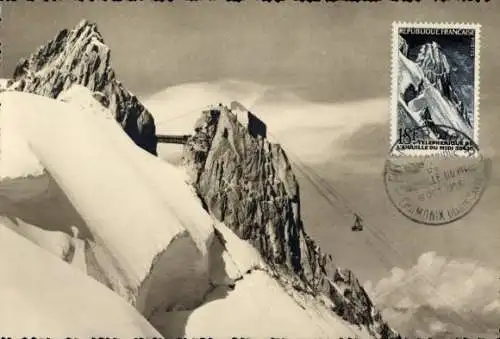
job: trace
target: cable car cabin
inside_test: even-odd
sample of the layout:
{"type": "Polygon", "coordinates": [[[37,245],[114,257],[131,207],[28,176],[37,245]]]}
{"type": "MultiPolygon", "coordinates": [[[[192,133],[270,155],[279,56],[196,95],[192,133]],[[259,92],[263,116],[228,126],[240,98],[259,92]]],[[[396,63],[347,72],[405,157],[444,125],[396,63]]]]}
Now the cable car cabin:
{"type": "Polygon", "coordinates": [[[361,231],[363,230],[363,226],[362,219],[357,215],[355,215],[355,219],[354,224],[351,229],[352,231],[356,232],[361,231]]]}
{"type": "Polygon", "coordinates": [[[231,111],[236,115],[239,122],[248,129],[248,132],[254,137],[260,136],[263,138],[267,138],[267,128],[266,124],[255,115],[248,110],[241,104],[239,102],[233,101],[231,104],[231,111]]]}

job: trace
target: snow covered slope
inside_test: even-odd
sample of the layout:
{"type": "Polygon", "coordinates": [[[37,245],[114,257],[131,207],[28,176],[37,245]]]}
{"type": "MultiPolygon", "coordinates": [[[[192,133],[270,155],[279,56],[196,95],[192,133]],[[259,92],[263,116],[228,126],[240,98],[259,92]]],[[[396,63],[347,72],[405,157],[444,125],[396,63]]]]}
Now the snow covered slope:
{"type": "Polygon", "coordinates": [[[324,309],[318,305],[311,304],[304,308],[293,300],[272,277],[265,273],[257,270],[247,274],[244,279],[237,283],[234,289],[228,292],[219,288],[207,296],[207,303],[192,312],[173,312],[163,319],[164,329],[167,329],[184,317],[188,317],[183,336],[190,338],[198,338],[208,334],[217,338],[230,338],[236,335],[243,337],[258,338],[280,337],[291,338],[355,338],[371,338],[368,333],[333,316],[324,309]]]}
{"type": "Polygon", "coordinates": [[[196,302],[203,290],[197,290],[207,286],[207,250],[211,237],[210,224],[205,224],[196,231],[181,218],[189,213],[181,211],[178,198],[190,194],[186,185],[183,190],[158,190],[152,175],[169,176],[168,166],[137,147],[132,142],[113,120],[87,110],[82,110],[80,106],[56,101],[39,96],[5,91],[1,96],[2,131],[11,131],[23,140],[67,195],[90,229],[96,245],[94,252],[95,261],[114,290],[138,307],[142,313],[148,315],[159,307],[167,308],[196,302]],[[149,162],[148,171],[143,171],[140,164],[149,162]],[[192,297],[180,300],[185,294],[192,297]],[[183,279],[189,283],[179,284],[183,279]],[[157,294],[161,286],[161,293],[157,294]]]}
{"type": "Polygon", "coordinates": [[[408,113],[416,121],[421,125],[423,122],[420,115],[426,107],[432,107],[432,118],[435,123],[452,127],[465,133],[470,137],[474,136],[472,130],[460,117],[456,109],[446,98],[442,96],[440,91],[424,76],[422,71],[418,65],[405,57],[402,53],[399,53],[400,71],[399,94],[400,94],[399,103],[409,108],[408,113]],[[401,96],[407,89],[411,85],[417,88],[422,85],[422,89],[418,96],[407,103],[404,102],[401,96]]]}
{"type": "Polygon", "coordinates": [[[105,287],[69,266],[49,253],[44,251],[0,223],[0,270],[2,278],[0,280],[0,328],[3,336],[17,337],[30,336],[65,338],[70,334],[74,337],[106,336],[127,338],[140,337],[150,338],[161,336],[135,309],[105,287]]]}
{"type": "Polygon", "coordinates": [[[230,338],[237,336],[255,338],[283,337],[294,338],[373,338],[366,329],[350,324],[333,314],[316,298],[284,287],[278,281],[255,248],[241,239],[222,223],[216,225],[219,243],[215,243],[213,255],[220,253],[221,262],[213,266],[212,276],[213,288],[207,293],[201,306],[191,311],[175,311],[157,314],[152,321],[161,333],[169,337],[180,337],[197,338],[209,335],[218,338],[230,338]],[[221,276],[234,282],[229,285],[222,283],[221,276]]]}
{"type": "Polygon", "coordinates": [[[0,222],[6,227],[30,240],[37,245],[55,255],[61,259],[69,263],[73,263],[84,272],[86,272],[84,257],[84,242],[80,239],[78,239],[78,231],[76,227],[73,227],[73,237],[72,237],[61,231],[54,231],[44,230],[38,227],[29,224],[18,218],[11,220],[0,216],[0,222]]]}
{"type": "MultiPolygon", "coordinates": [[[[214,335],[226,339],[238,334],[256,338],[287,335],[291,336],[333,338],[344,336],[371,338],[369,333],[340,319],[317,298],[282,286],[256,250],[248,243],[242,240],[223,224],[216,224],[206,212],[182,171],[136,147],[114,121],[111,115],[103,114],[88,90],[75,87],[59,97],[64,101],[18,92],[5,92],[0,94],[2,129],[17,137],[68,197],[85,222],[93,237],[84,239],[90,246],[85,252],[86,271],[99,271],[105,278],[94,276],[136,307],[164,337],[214,335]]],[[[76,275],[68,280],[86,303],[108,302],[94,288],[75,281],[88,279],[59,259],[71,240],[66,235],[49,235],[23,223],[17,235],[10,231],[17,225],[1,226],[1,241],[16,243],[11,238],[26,242],[20,235],[49,250],[42,255],[26,254],[24,246],[0,247],[2,267],[7,267],[10,278],[1,282],[0,305],[18,303],[35,311],[23,315],[27,324],[37,333],[48,323],[55,328],[52,335],[79,333],[83,336],[102,335],[130,337],[130,327],[124,325],[118,330],[103,331],[99,325],[106,320],[89,318],[85,328],[79,320],[68,322],[65,313],[82,315],[84,307],[74,306],[69,295],[65,295],[48,276],[39,289],[30,283],[37,279],[25,279],[30,272],[39,275],[46,265],[51,265],[51,274],[76,275]],[[48,307],[39,300],[49,300],[51,309],[41,316],[39,307],[48,307]],[[22,260],[25,265],[10,265],[22,260]],[[16,279],[24,279],[25,283],[18,284],[16,279]],[[43,293],[54,286],[52,293],[43,293]],[[8,261],[14,256],[17,261],[8,261]]],[[[19,316],[1,308],[11,324],[9,330],[16,334],[31,328],[12,321],[19,316]]],[[[119,311],[109,310],[119,324],[128,306],[119,311]]],[[[147,327],[141,335],[150,336],[154,331],[147,327]]],[[[36,246],[28,242],[26,248],[35,253],[36,246]]],[[[130,320],[130,326],[142,326],[138,320],[130,320]]],[[[0,153],[12,144],[0,144],[0,153]]]]}

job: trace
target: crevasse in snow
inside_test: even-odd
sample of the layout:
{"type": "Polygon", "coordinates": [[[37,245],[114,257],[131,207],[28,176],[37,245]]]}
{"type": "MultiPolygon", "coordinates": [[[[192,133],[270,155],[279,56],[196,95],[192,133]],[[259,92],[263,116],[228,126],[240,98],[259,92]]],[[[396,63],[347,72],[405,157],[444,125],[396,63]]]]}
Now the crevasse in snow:
{"type": "MultiPolygon", "coordinates": [[[[306,296],[300,307],[288,291],[276,281],[256,250],[223,225],[215,223],[203,208],[194,191],[185,181],[186,177],[181,171],[136,147],[114,121],[84,105],[85,100],[93,100],[92,94],[77,88],[73,95],[86,96],[64,102],[24,93],[6,92],[0,94],[1,112],[3,120],[2,130],[9,130],[27,145],[32,154],[65,193],[88,227],[95,243],[88,249],[113,290],[127,300],[157,328],[163,336],[181,335],[196,336],[207,335],[207,331],[223,338],[239,333],[258,338],[273,335],[312,334],[316,337],[356,336],[362,338],[372,337],[369,333],[342,320],[329,311],[316,299],[306,296]],[[280,308],[279,314],[273,309],[272,304],[280,308]]],[[[55,313],[47,313],[43,321],[68,331],[79,327],[69,322],[59,325],[65,318],[55,311],[60,303],[66,305],[75,291],[63,290],[64,299],[53,299],[55,313]]],[[[31,318],[23,324],[23,330],[39,331],[41,318],[35,312],[25,315],[31,318]]],[[[77,293],[90,301],[100,297],[92,288],[83,287],[77,293]]],[[[44,301],[44,293],[26,299],[27,307],[44,301]]],[[[47,287],[56,277],[58,268],[46,272],[47,287]]],[[[7,287],[21,293],[24,287],[16,285],[14,280],[8,280],[7,287]]],[[[6,319],[16,317],[1,304],[0,308],[6,319]]],[[[87,335],[95,332],[84,328],[83,332],[87,335]]],[[[0,226],[2,232],[11,232],[6,227],[0,226]]],[[[64,267],[64,261],[51,257],[64,267]]],[[[35,265],[42,256],[26,266],[35,265]]],[[[1,152],[5,150],[8,144],[2,144],[1,152]]],[[[3,299],[12,302],[19,302],[13,299],[3,299]]]]}

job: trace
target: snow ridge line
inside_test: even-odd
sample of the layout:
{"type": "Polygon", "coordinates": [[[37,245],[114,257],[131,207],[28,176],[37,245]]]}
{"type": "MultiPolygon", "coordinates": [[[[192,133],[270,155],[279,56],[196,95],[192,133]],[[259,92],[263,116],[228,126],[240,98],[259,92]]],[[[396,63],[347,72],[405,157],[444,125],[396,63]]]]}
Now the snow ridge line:
{"type": "MultiPolygon", "coordinates": [[[[209,288],[203,296],[200,305],[196,306],[195,308],[199,307],[206,303],[207,298],[216,288],[221,287],[232,290],[236,289],[236,283],[245,279],[247,276],[259,271],[267,274],[276,280],[277,284],[281,287],[286,294],[290,296],[293,302],[303,310],[307,310],[307,307],[298,299],[297,295],[292,292],[296,290],[304,293],[315,299],[315,296],[309,292],[303,289],[299,289],[294,286],[286,286],[292,284],[285,279],[284,279],[282,274],[273,269],[265,262],[263,268],[258,265],[253,265],[245,271],[242,271],[239,266],[237,261],[233,256],[230,251],[228,251],[225,245],[226,240],[224,239],[224,235],[216,229],[214,234],[216,239],[222,244],[228,257],[232,261],[238,272],[238,276],[230,279],[233,282],[229,284],[210,282],[209,288]]],[[[326,336],[327,334],[321,326],[317,326],[326,336]]],[[[308,313],[309,318],[313,318],[311,314],[308,313]]]]}
{"type": "MultiPolygon", "coordinates": [[[[286,274],[284,275],[272,269],[265,263],[266,267],[253,266],[244,272],[240,270],[235,259],[234,259],[228,250],[227,254],[233,262],[237,268],[240,275],[232,280],[234,284],[233,286],[224,284],[215,284],[211,282],[209,289],[203,297],[203,301],[198,307],[204,304],[208,295],[218,287],[223,287],[233,289],[236,287],[236,283],[243,280],[247,276],[255,272],[260,271],[268,274],[273,277],[286,294],[290,296],[293,302],[304,311],[308,311],[304,300],[299,300],[298,295],[294,291],[301,292],[314,299],[328,308],[328,306],[321,300],[317,300],[316,296],[309,291],[294,285],[293,283],[283,278],[286,274]]],[[[323,327],[318,325],[318,329],[327,337],[328,335],[323,327]]],[[[221,242],[221,236],[223,241],[223,235],[216,231],[216,236],[221,242]]],[[[352,326],[346,322],[346,325],[355,336],[352,326]]],[[[312,313],[306,312],[309,318],[313,319],[312,313]]]]}
{"type": "MultiPolygon", "coordinates": [[[[58,186],[63,190],[57,175],[43,165],[47,163],[45,158],[38,148],[29,141],[27,141],[28,148],[39,161],[44,168],[44,173],[51,176],[58,186]]],[[[133,296],[134,292],[136,292],[132,286],[131,288],[131,282],[127,279],[124,284],[120,283],[118,287],[115,282],[111,282],[115,288],[119,287],[119,289],[114,291],[119,295],[129,302],[135,302],[135,298],[133,296]]],[[[112,251],[108,248],[101,247],[100,249],[113,264],[113,265],[117,270],[121,277],[126,277],[126,269],[116,256],[117,251],[112,251]]],[[[77,205],[74,201],[74,197],[68,192],[64,191],[68,199],[73,206],[77,205]]],[[[105,243],[98,234],[93,234],[94,240],[100,239],[99,244],[105,243]]],[[[102,268],[96,260],[96,264],[102,272],[102,268]]]]}
{"type": "MultiPolygon", "coordinates": [[[[224,235],[216,229],[214,234],[216,239],[223,245],[227,252],[228,257],[229,257],[238,271],[238,277],[231,279],[234,285],[216,284],[212,282],[210,284],[210,288],[203,297],[203,302],[198,307],[205,303],[205,299],[212,291],[218,287],[224,287],[234,289],[237,282],[242,281],[247,276],[258,271],[264,272],[274,279],[287,295],[289,295],[294,303],[303,310],[307,311],[307,306],[306,301],[300,299],[296,292],[302,293],[318,302],[328,309],[329,307],[322,299],[318,299],[313,293],[302,286],[293,283],[295,282],[294,277],[290,277],[290,281],[284,277],[288,277],[288,273],[278,269],[274,269],[264,262],[264,267],[259,267],[257,264],[252,266],[244,272],[240,268],[237,260],[235,260],[230,252],[226,249],[224,235]]],[[[324,329],[320,326],[317,327],[327,336],[324,329]]],[[[348,324],[350,329],[354,333],[352,327],[348,324]]],[[[308,315],[312,320],[312,315],[308,313],[308,315]]]]}

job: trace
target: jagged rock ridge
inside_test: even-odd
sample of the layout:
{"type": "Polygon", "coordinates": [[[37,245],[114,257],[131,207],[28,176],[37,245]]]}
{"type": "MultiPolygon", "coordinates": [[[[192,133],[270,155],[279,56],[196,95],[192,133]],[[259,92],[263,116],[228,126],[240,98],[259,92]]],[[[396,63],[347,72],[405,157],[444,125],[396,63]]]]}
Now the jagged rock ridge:
{"type": "Polygon", "coordinates": [[[451,67],[447,57],[439,44],[435,42],[431,42],[421,46],[415,62],[422,69],[425,76],[435,88],[437,88],[441,94],[451,102],[461,117],[466,122],[471,126],[464,104],[460,99],[451,81],[451,67]]]}
{"type": "Polygon", "coordinates": [[[93,92],[96,99],[111,111],[124,130],[138,146],[155,155],[157,143],[154,119],[136,97],[126,90],[116,77],[115,73],[110,64],[110,49],[105,45],[104,41],[95,24],[82,20],[72,31],[64,30],[59,32],[56,37],[40,48],[28,58],[20,60],[15,69],[10,89],[56,98],[62,92],[66,90],[74,84],[85,86],[93,92]]]}
{"type": "MultiPolygon", "coordinates": [[[[268,142],[260,131],[252,131],[253,126],[262,126],[263,122],[251,121],[259,118],[249,113],[243,120],[241,112],[233,112],[227,107],[220,105],[203,112],[195,127],[195,132],[186,144],[183,159],[193,184],[210,213],[229,227],[241,238],[253,244],[276,273],[275,277],[283,283],[292,285],[294,289],[317,296],[322,295],[327,297],[327,306],[349,322],[366,327],[378,337],[392,337],[396,335],[381,318],[380,314],[374,307],[367,294],[350,271],[336,268],[330,255],[323,253],[319,247],[305,232],[300,213],[300,203],[299,186],[286,155],[280,145],[268,142]]],[[[238,104],[231,107],[242,107],[238,104]]]]}

